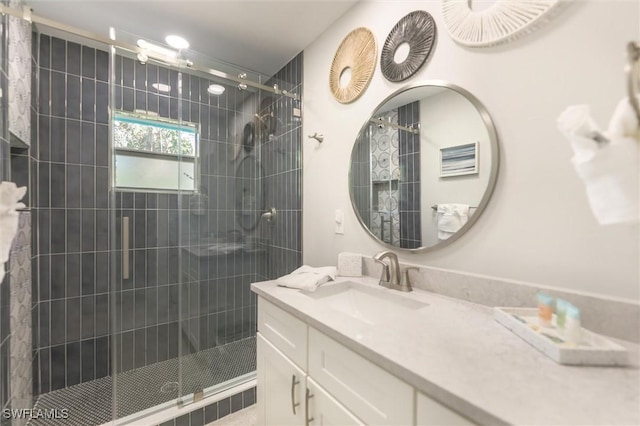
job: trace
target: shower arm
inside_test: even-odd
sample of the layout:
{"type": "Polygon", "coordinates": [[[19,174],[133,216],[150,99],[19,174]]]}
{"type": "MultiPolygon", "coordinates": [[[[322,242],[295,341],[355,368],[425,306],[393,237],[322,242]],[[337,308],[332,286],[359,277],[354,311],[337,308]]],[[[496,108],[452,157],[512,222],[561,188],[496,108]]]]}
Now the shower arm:
{"type": "MultiPolygon", "coordinates": [[[[299,96],[277,87],[277,85],[271,86],[264,85],[247,79],[245,73],[234,75],[211,68],[199,66],[188,60],[177,60],[168,56],[155,52],[151,52],[129,43],[115,40],[115,36],[112,38],[106,37],[36,15],[32,15],[32,9],[24,5],[22,10],[0,5],[0,13],[9,15],[23,19],[29,23],[40,24],[64,32],[116,47],[136,54],[143,53],[152,58],[173,65],[182,66],[230,81],[294,99],[299,101],[299,96]]],[[[114,32],[112,27],[110,33],[114,32]]]]}

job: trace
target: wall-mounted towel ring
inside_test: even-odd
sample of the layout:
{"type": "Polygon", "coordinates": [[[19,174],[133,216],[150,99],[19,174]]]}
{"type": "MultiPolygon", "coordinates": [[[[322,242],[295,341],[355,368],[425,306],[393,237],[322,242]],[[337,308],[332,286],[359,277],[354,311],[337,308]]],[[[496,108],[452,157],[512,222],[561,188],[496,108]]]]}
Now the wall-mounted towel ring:
{"type": "Polygon", "coordinates": [[[319,143],[322,143],[324,139],[324,137],[322,134],[318,134],[316,131],[314,134],[310,135],[308,135],[308,138],[312,139],[316,139],[319,143]]]}
{"type": "Polygon", "coordinates": [[[627,44],[628,59],[628,63],[625,69],[627,76],[628,95],[630,103],[634,110],[639,123],[640,123],[640,104],[638,100],[639,93],[638,86],[639,73],[638,69],[640,58],[640,45],[637,43],[632,41],[627,44]]]}

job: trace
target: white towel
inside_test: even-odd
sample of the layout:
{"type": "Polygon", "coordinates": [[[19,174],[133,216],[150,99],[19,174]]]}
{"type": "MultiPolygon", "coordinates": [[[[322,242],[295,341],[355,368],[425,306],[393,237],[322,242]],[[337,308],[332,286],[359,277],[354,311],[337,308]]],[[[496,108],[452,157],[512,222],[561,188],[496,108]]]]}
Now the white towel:
{"type": "Polygon", "coordinates": [[[25,195],[27,188],[23,187],[18,188],[14,182],[0,182],[0,283],[5,275],[5,264],[8,260],[12,242],[18,228],[19,215],[16,209],[24,208],[26,206],[18,201],[25,195]]]}
{"type": "Polygon", "coordinates": [[[571,160],[579,176],[584,182],[591,210],[600,224],[631,223],[638,222],[640,218],[639,204],[640,176],[638,145],[638,121],[626,97],[618,105],[610,122],[609,130],[603,134],[609,139],[609,143],[602,145],[593,140],[593,132],[598,130],[591,117],[589,107],[582,105],[567,108],[558,119],[558,127],[570,142],[575,154],[571,160]]]}
{"type": "Polygon", "coordinates": [[[304,265],[289,274],[279,278],[276,281],[278,286],[305,290],[311,292],[315,291],[321,284],[334,280],[337,274],[337,267],[319,267],[315,268],[307,265],[304,265]]]}
{"type": "Polygon", "coordinates": [[[449,238],[454,234],[468,221],[469,205],[452,203],[450,204],[438,204],[437,209],[437,219],[438,239],[445,240],[449,238]]]}

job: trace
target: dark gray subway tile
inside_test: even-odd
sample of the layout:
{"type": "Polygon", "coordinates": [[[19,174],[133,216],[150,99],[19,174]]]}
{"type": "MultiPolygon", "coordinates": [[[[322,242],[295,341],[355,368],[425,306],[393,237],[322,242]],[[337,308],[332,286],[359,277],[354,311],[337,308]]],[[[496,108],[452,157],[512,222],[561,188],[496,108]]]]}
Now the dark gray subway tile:
{"type": "Polygon", "coordinates": [[[38,317],[39,323],[38,327],[39,337],[38,344],[39,342],[39,347],[46,347],[50,345],[50,303],[47,301],[42,301],[38,303],[39,314],[38,317]]]}
{"type": "Polygon", "coordinates": [[[96,165],[98,166],[109,167],[109,126],[105,124],[97,124],[96,127],[95,154],[96,152],[96,165]]]}
{"type": "Polygon", "coordinates": [[[39,38],[39,46],[38,65],[43,68],[50,68],[51,60],[51,36],[41,34],[39,38]]]}
{"type": "Polygon", "coordinates": [[[76,120],[72,120],[68,119],[70,120],[66,120],[66,162],[73,164],[80,164],[81,160],[80,154],[81,150],[81,142],[80,121],[76,120]]]}
{"type": "Polygon", "coordinates": [[[50,304],[50,316],[53,321],[51,321],[50,345],[56,345],[62,344],[65,342],[66,328],[66,304],[64,299],[59,299],[57,300],[52,300],[50,304]]]}
{"type": "Polygon", "coordinates": [[[95,208],[95,169],[93,166],[83,165],[81,168],[81,207],[85,209],[91,208],[95,208]]]}
{"type": "Polygon", "coordinates": [[[81,207],[81,195],[80,186],[82,181],[81,174],[80,176],[81,171],[80,166],[76,164],[67,164],[66,187],[67,191],[66,196],[66,201],[65,206],[70,209],[77,208],[81,207]]]}
{"type": "Polygon", "coordinates": [[[95,210],[87,209],[82,209],[82,251],[95,251],[95,210]]]}
{"type": "Polygon", "coordinates": [[[105,209],[109,207],[109,198],[108,196],[109,192],[108,167],[96,167],[96,208],[101,209],[105,209]]]}
{"type": "MultiPolygon", "coordinates": [[[[91,166],[95,165],[95,125],[92,123],[83,121],[81,125],[81,134],[82,138],[81,149],[81,162],[83,165],[87,165],[91,166]]],[[[87,120],[84,117],[83,120],[87,120]]],[[[84,115],[84,109],[83,112],[84,115]]]]}
{"type": "Polygon", "coordinates": [[[134,89],[124,87],[122,93],[122,110],[132,112],[135,110],[135,94],[134,89]]]}
{"type": "Polygon", "coordinates": [[[88,121],[94,121],[96,116],[96,83],[93,79],[83,77],[81,80],[82,90],[82,102],[81,106],[82,112],[82,119],[88,121]]]}
{"type": "Polygon", "coordinates": [[[212,422],[216,420],[218,420],[218,402],[208,405],[204,408],[204,418],[205,424],[211,423],[212,422]]]}
{"type": "MultiPolygon", "coordinates": [[[[81,251],[81,210],[77,209],[67,209],[66,224],[67,247],[66,251],[70,253],[75,253],[81,251]]],[[[79,173],[78,178],[79,180],[79,173]]]]}
{"type": "Polygon", "coordinates": [[[51,253],[64,253],[66,249],[66,217],[65,210],[61,209],[50,209],[51,221],[51,253]]]}
{"type": "Polygon", "coordinates": [[[109,244],[109,210],[96,210],[96,250],[100,251],[104,251],[108,250],[109,244]]]}
{"type": "Polygon", "coordinates": [[[65,112],[66,96],[66,75],[60,72],[51,71],[50,78],[50,112],[52,116],[64,118],[66,111],[65,112]]]}
{"type": "Polygon", "coordinates": [[[146,72],[147,66],[135,60],[134,66],[135,84],[135,89],[139,91],[147,91],[146,82],[146,72]]]}
{"type": "Polygon", "coordinates": [[[119,348],[121,355],[121,365],[122,371],[127,371],[133,369],[135,365],[134,362],[134,352],[135,346],[134,331],[129,331],[122,333],[122,343],[119,348]]]}
{"type": "Polygon", "coordinates": [[[109,330],[109,295],[105,294],[95,296],[95,336],[102,336],[108,334],[109,330]]]}
{"type": "Polygon", "coordinates": [[[204,410],[205,409],[202,408],[195,410],[190,413],[190,426],[204,426],[204,410]]]}
{"type": "Polygon", "coordinates": [[[52,162],[65,163],[66,147],[66,120],[63,118],[52,117],[50,125],[50,147],[51,151],[50,156],[52,162]]]}
{"type": "Polygon", "coordinates": [[[146,344],[146,329],[143,328],[135,330],[134,335],[134,362],[135,368],[140,368],[146,365],[146,351],[147,353],[146,344]]]}
{"type": "Polygon", "coordinates": [[[135,313],[134,328],[138,329],[145,327],[146,317],[146,296],[147,298],[146,290],[135,290],[134,295],[135,300],[134,305],[135,313]]]}
{"type": "Polygon", "coordinates": [[[90,381],[95,379],[95,339],[88,339],[81,342],[81,363],[82,367],[81,372],[81,381],[84,382],[90,381]]]}
{"type": "MultiPolygon", "coordinates": [[[[81,299],[78,297],[72,297],[67,299],[66,300],[66,343],[73,342],[80,340],[80,335],[81,327],[80,323],[81,317],[81,299]]],[[[53,327],[57,326],[54,322],[53,327]]]]}
{"type": "Polygon", "coordinates": [[[81,365],[80,342],[75,342],[73,343],[67,344],[66,351],[66,355],[67,381],[66,386],[72,386],[80,383],[81,375],[81,365]]]}
{"type": "Polygon", "coordinates": [[[109,78],[109,56],[108,52],[101,50],[96,50],[96,79],[104,82],[108,82],[109,78]]]}
{"type": "Polygon", "coordinates": [[[106,252],[97,252],[96,255],[95,265],[96,285],[96,294],[101,294],[109,292],[109,263],[110,259],[109,258],[110,254],[106,252]]]}
{"type": "Polygon", "coordinates": [[[58,71],[65,72],[66,70],[66,41],[56,37],[51,38],[51,69],[58,71]]]}
{"type": "Polygon", "coordinates": [[[80,44],[69,41],[67,42],[66,61],[66,73],[74,75],[79,76],[81,67],[81,51],[80,44]]]}
{"type": "Polygon", "coordinates": [[[96,379],[99,378],[104,377],[110,374],[110,366],[109,362],[110,354],[109,341],[110,337],[108,336],[96,338],[95,347],[95,356],[96,360],[95,369],[95,375],[96,379]]]}
{"type": "Polygon", "coordinates": [[[95,49],[83,45],[82,50],[82,76],[90,79],[94,79],[96,75],[95,65],[96,63],[96,58],[95,49]]]}
{"type": "Polygon", "coordinates": [[[108,124],[109,117],[108,113],[109,99],[109,87],[107,83],[101,82],[97,82],[95,90],[95,119],[97,123],[108,124]]]}
{"type": "Polygon", "coordinates": [[[81,281],[81,270],[80,253],[66,253],[66,297],[74,297],[80,295],[81,281]]]}
{"type": "Polygon", "coordinates": [[[65,344],[50,347],[51,364],[50,362],[51,386],[51,390],[57,390],[65,387],[66,381],[66,367],[65,344]]]}
{"type": "Polygon", "coordinates": [[[122,85],[125,87],[134,88],[135,86],[134,81],[135,83],[135,76],[134,72],[135,64],[134,60],[130,58],[122,57],[122,85]]]}
{"type": "Polygon", "coordinates": [[[81,339],[91,338],[95,336],[95,298],[92,294],[91,296],[83,296],[81,300],[81,339]]]}
{"type": "Polygon", "coordinates": [[[149,365],[158,362],[158,329],[156,326],[152,326],[145,329],[146,335],[146,364],[149,365]]]}
{"type": "Polygon", "coordinates": [[[66,117],[70,119],[79,119],[81,116],[81,90],[80,77],[75,75],[67,75],[66,98],[66,117]]]}
{"type": "Polygon", "coordinates": [[[82,295],[93,295],[95,292],[95,272],[96,268],[95,261],[95,253],[89,252],[84,252],[81,259],[82,263],[82,285],[81,287],[82,295]]]}

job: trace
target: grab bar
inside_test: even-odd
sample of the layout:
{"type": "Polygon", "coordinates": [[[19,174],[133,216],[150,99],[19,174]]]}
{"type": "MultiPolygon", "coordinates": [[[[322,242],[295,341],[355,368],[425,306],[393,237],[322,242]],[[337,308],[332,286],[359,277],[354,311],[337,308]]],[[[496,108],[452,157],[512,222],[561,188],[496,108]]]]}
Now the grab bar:
{"type": "Polygon", "coordinates": [[[638,101],[638,90],[635,88],[638,81],[638,72],[636,68],[637,64],[640,59],[640,45],[637,43],[632,41],[627,44],[628,63],[625,68],[627,76],[628,95],[629,101],[634,110],[639,123],[640,123],[640,104],[638,101]]]}

